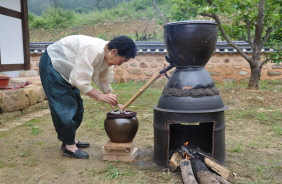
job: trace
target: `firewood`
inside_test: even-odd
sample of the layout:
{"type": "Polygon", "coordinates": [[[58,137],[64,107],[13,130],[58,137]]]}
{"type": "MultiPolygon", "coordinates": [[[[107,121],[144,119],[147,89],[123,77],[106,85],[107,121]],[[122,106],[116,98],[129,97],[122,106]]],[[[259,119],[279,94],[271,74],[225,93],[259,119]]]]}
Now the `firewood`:
{"type": "Polygon", "coordinates": [[[200,184],[220,184],[220,183],[216,178],[213,173],[206,171],[201,171],[197,173],[197,177],[199,181],[200,184]]]}
{"type": "Polygon", "coordinates": [[[203,161],[204,161],[207,166],[209,167],[215,172],[220,175],[227,180],[231,182],[233,182],[236,175],[235,173],[229,170],[221,164],[212,158],[207,156],[203,154],[198,152],[197,154],[198,158],[199,158],[203,161]]]}
{"type": "Polygon", "coordinates": [[[220,183],[221,184],[232,184],[229,182],[224,178],[223,177],[216,174],[214,174],[216,178],[220,183]]]}
{"type": "Polygon", "coordinates": [[[193,169],[192,171],[191,163],[189,159],[182,159],[180,162],[180,167],[183,180],[183,183],[186,184],[198,184],[194,176],[193,169]]]}
{"type": "Polygon", "coordinates": [[[204,162],[197,158],[192,158],[191,161],[192,168],[196,178],[199,183],[200,184],[224,184],[217,179],[216,174],[212,173],[208,168],[206,164],[204,162]]]}
{"type": "Polygon", "coordinates": [[[181,154],[179,152],[175,152],[170,160],[169,165],[169,167],[171,171],[175,171],[179,166],[180,165],[180,161],[183,159],[181,154]]]}

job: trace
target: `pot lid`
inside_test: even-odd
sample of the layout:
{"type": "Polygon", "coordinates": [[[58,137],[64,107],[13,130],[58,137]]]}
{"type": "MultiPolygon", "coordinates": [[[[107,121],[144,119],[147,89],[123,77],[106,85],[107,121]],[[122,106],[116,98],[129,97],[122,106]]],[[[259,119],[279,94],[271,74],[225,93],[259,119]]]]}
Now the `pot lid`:
{"type": "Polygon", "coordinates": [[[165,26],[176,25],[191,24],[211,24],[216,25],[218,24],[214,21],[202,20],[189,20],[187,21],[183,21],[171,22],[164,25],[165,28],[165,26]]]}

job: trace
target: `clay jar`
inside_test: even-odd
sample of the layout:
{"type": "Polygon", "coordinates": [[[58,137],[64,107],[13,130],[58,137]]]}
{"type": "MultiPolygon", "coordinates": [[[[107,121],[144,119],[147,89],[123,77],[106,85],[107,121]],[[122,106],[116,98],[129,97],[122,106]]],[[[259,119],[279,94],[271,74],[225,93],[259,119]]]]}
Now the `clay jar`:
{"type": "Polygon", "coordinates": [[[111,142],[120,143],[125,143],[132,142],[138,130],[139,124],[138,120],[136,116],[136,112],[130,111],[124,111],[124,113],[119,111],[112,111],[108,113],[107,112],[107,117],[104,122],[104,126],[106,133],[109,138],[111,142]]]}

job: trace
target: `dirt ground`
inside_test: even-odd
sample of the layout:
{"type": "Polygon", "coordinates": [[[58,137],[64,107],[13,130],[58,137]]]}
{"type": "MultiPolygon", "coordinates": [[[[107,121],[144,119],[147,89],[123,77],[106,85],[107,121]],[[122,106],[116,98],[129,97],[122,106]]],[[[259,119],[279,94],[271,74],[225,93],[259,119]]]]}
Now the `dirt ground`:
{"type": "MultiPolygon", "coordinates": [[[[99,37],[103,39],[110,40],[116,36],[125,34],[132,37],[135,40],[139,42],[141,37],[146,36],[147,41],[151,41],[147,38],[152,38],[155,34],[163,35],[163,26],[157,24],[156,20],[139,20],[141,21],[123,22],[107,22],[95,25],[89,25],[73,28],[68,28],[61,30],[52,30],[50,31],[42,29],[30,29],[30,42],[54,42],[66,36],[71,35],[76,35],[78,34],[91,36],[95,37],[99,37]]],[[[146,41],[145,39],[141,41],[146,41]]]]}
{"type": "MultiPolygon", "coordinates": [[[[29,183],[44,183],[77,184],[84,183],[88,184],[99,183],[156,184],[171,184],[182,183],[180,172],[171,172],[155,163],[153,159],[153,108],[156,104],[162,90],[153,87],[144,93],[142,99],[154,96],[150,101],[138,100],[130,108],[138,113],[139,129],[135,138],[136,146],[139,150],[139,154],[133,162],[116,162],[102,161],[102,146],[109,140],[104,130],[103,123],[106,112],[110,111],[109,107],[83,96],[85,104],[85,119],[76,135],[80,141],[89,141],[92,147],[84,150],[89,153],[90,158],[86,160],[74,159],[63,157],[60,149],[61,143],[57,140],[50,116],[49,109],[31,113],[0,124],[0,139],[1,143],[0,162],[0,184],[29,183]]],[[[257,91],[235,88],[220,88],[220,94],[224,102],[229,108],[225,113],[226,127],[225,131],[226,143],[226,166],[238,175],[233,183],[252,184],[262,184],[281,183],[282,179],[282,140],[281,126],[282,122],[282,84],[270,91],[263,90],[257,91]]],[[[133,95],[140,86],[131,89],[133,95]]],[[[131,95],[121,97],[126,101],[131,95]]],[[[116,90],[121,93],[122,86],[116,90]]]]}

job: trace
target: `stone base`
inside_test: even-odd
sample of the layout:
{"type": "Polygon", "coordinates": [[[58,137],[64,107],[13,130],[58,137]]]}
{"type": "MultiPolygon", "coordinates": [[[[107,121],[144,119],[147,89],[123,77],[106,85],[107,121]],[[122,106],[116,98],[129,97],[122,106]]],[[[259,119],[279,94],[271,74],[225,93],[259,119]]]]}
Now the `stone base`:
{"type": "Polygon", "coordinates": [[[103,146],[102,152],[103,154],[103,160],[111,161],[115,161],[130,162],[134,160],[134,159],[138,154],[138,148],[136,148],[134,142],[126,143],[116,143],[109,141],[103,146]]]}

